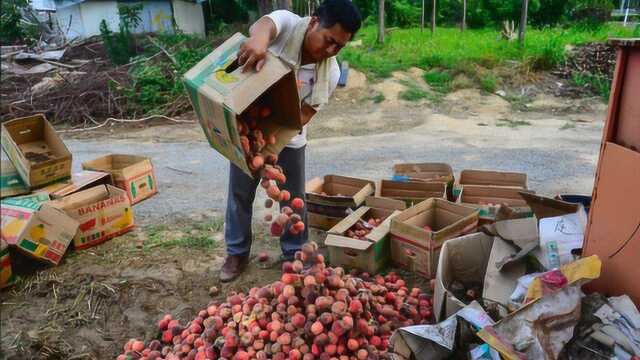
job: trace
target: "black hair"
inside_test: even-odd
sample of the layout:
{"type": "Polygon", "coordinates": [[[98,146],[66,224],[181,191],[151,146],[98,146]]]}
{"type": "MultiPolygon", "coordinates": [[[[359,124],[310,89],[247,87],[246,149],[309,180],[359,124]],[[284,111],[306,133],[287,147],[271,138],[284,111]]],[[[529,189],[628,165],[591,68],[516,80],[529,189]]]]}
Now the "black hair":
{"type": "Polygon", "coordinates": [[[319,17],[320,25],[325,28],[329,28],[339,23],[345,31],[350,33],[353,37],[360,28],[362,19],[359,9],[349,0],[326,0],[314,11],[313,16],[319,17]]]}

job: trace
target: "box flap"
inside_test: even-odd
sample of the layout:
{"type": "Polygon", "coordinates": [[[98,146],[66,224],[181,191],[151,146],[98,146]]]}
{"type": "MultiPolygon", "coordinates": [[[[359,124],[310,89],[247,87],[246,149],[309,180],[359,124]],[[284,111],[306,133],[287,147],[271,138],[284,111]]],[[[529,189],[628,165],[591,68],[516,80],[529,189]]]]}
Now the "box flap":
{"type": "Polygon", "coordinates": [[[369,207],[383,209],[398,210],[402,210],[406,209],[406,203],[403,201],[390,198],[379,197],[371,196],[367,196],[365,199],[365,205],[369,207]]]}
{"type": "Polygon", "coordinates": [[[456,312],[465,305],[461,300],[456,298],[446,288],[455,280],[473,282],[482,282],[484,278],[493,242],[493,238],[481,233],[475,233],[473,234],[451,239],[445,242],[441,249],[436,276],[436,283],[433,300],[434,312],[437,321],[446,318],[456,312]]]}
{"type": "MultiPolygon", "coordinates": [[[[517,285],[518,279],[526,274],[526,265],[524,261],[513,262],[504,267],[499,266],[503,259],[513,257],[519,252],[516,248],[498,237],[494,237],[493,244],[488,263],[484,280],[483,297],[487,300],[502,304],[504,308],[509,302],[510,297],[517,285]]],[[[500,314],[506,317],[506,312],[500,314]]]]}
{"type": "Polygon", "coordinates": [[[352,239],[347,237],[334,234],[329,234],[325,241],[325,245],[329,246],[333,246],[343,248],[347,248],[357,250],[363,251],[367,249],[374,244],[367,241],[352,239]]]}
{"type": "Polygon", "coordinates": [[[538,220],[549,217],[554,217],[574,213],[580,210],[583,206],[578,203],[571,203],[534,194],[521,192],[521,196],[531,208],[534,214],[538,220]]]}
{"type": "Polygon", "coordinates": [[[20,176],[16,169],[13,165],[10,160],[2,160],[0,163],[0,198],[19,195],[28,193],[29,189],[25,183],[20,176]]]}
{"type": "Polygon", "coordinates": [[[367,207],[360,207],[338,223],[329,230],[328,233],[333,234],[337,234],[341,235],[354,225],[371,208],[367,207]]]}
{"type": "Polygon", "coordinates": [[[501,269],[505,266],[522,259],[532,251],[539,247],[539,240],[537,222],[535,218],[521,218],[523,219],[506,220],[497,222],[493,224],[482,226],[481,231],[490,235],[498,237],[514,246],[518,249],[514,253],[497,260],[496,266],[501,269]]]}
{"type": "Polygon", "coordinates": [[[50,202],[51,206],[67,211],[69,211],[103,200],[109,197],[109,190],[106,185],[100,185],[91,188],[50,202]]]}
{"type": "Polygon", "coordinates": [[[391,220],[402,212],[398,210],[394,210],[380,225],[376,227],[368,234],[364,237],[373,242],[378,242],[389,234],[391,225],[391,220]]]}

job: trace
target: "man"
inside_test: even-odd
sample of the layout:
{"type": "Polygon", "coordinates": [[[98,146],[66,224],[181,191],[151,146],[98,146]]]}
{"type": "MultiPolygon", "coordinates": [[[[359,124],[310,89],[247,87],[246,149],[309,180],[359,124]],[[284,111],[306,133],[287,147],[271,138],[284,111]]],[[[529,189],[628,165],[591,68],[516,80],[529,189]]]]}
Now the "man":
{"type": "MultiPolygon", "coordinates": [[[[304,199],[305,169],[306,125],[320,108],[328,101],[329,96],[336,88],[340,73],[335,56],[350,41],[361,26],[361,16],[357,8],[348,0],[326,0],[317,9],[312,17],[302,18],[293,13],[283,10],[275,11],[261,18],[250,29],[250,37],[241,47],[238,54],[238,63],[243,66],[243,71],[260,71],[266,60],[267,51],[271,52],[291,66],[297,73],[303,128],[279,154],[278,163],[283,169],[287,179],[286,184],[280,188],[290,191],[292,199],[298,197],[304,199]]],[[[253,203],[259,180],[250,178],[236,166],[231,163],[225,225],[225,240],[227,248],[227,257],[220,273],[220,280],[224,282],[233,280],[242,272],[248,263],[252,237],[251,225],[253,203]]],[[[305,231],[297,235],[291,235],[286,229],[280,240],[284,259],[292,259],[294,255],[308,239],[308,231],[305,227],[305,231]]],[[[306,225],[306,206],[300,214],[306,225]]],[[[280,207],[289,206],[288,202],[281,202],[280,207]]]]}

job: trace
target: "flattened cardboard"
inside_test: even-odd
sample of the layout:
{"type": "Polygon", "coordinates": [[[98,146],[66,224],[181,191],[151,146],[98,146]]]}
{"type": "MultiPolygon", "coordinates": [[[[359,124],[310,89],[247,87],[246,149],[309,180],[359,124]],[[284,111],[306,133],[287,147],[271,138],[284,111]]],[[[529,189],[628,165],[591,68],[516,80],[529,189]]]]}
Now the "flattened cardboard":
{"type": "Polygon", "coordinates": [[[81,164],[84,170],[103,172],[111,174],[113,182],[117,187],[125,190],[132,205],[140,202],[154,195],[158,192],[156,175],[150,158],[142,156],[119,154],[110,154],[81,164]]]}
{"type": "Polygon", "coordinates": [[[418,273],[429,278],[435,277],[439,255],[441,247],[446,240],[475,232],[478,225],[478,211],[472,208],[440,199],[431,198],[403,211],[391,220],[391,251],[392,261],[399,266],[418,273]],[[432,231],[423,230],[424,225],[430,226],[432,231]]]}
{"type": "Polygon", "coordinates": [[[446,191],[447,187],[447,183],[435,182],[430,182],[412,181],[406,182],[387,180],[381,180],[379,185],[376,189],[376,196],[381,197],[385,197],[404,201],[409,207],[430,198],[435,198],[446,199],[447,195],[446,191]]]}
{"type": "Polygon", "coordinates": [[[58,199],[95,186],[100,185],[113,184],[111,175],[109,173],[85,170],[73,174],[70,180],[63,182],[50,185],[38,190],[39,193],[45,193],[49,195],[51,199],[58,199]]]}
{"type": "Polygon", "coordinates": [[[79,223],[78,233],[74,237],[74,245],[76,249],[84,249],[99,244],[129,231],[134,227],[134,216],[129,200],[125,191],[109,185],[100,185],[65,197],[51,202],[51,206],[55,207],[64,211],[79,223]]]}
{"type": "Polygon", "coordinates": [[[14,119],[1,124],[1,138],[2,147],[13,164],[25,184],[32,189],[44,186],[51,183],[69,178],[71,173],[72,156],[52,126],[42,114],[14,119]]]}
{"type": "Polygon", "coordinates": [[[29,193],[29,189],[22,179],[13,165],[10,160],[2,160],[0,163],[0,198],[10,197],[29,193]]]}
{"type": "Polygon", "coordinates": [[[273,114],[269,121],[262,121],[258,124],[266,137],[272,134],[276,136],[276,144],[268,146],[261,152],[265,155],[279,153],[284,147],[302,128],[300,113],[300,101],[298,95],[296,77],[291,67],[269,52],[264,67],[260,72],[251,71],[244,73],[237,63],[237,53],[240,46],[247,39],[242,34],[236,33],[186,73],[183,79],[192,104],[205,134],[211,146],[250,176],[254,176],[248,166],[240,142],[236,121],[236,117],[241,114],[258,98],[263,98],[272,108],[273,114]]]}
{"type": "MultiPolygon", "coordinates": [[[[399,214],[401,211],[385,208],[375,208],[364,206],[359,208],[329,230],[325,244],[328,248],[330,261],[335,266],[341,266],[349,268],[357,268],[370,273],[374,274],[380,271],[388,264],[390,256],[390,241],[389,232],[391,219],[399,214]],[[384,219],[382,223],[376,227],[365,237],[368,240],[363,240],[353,239],[343,235],[344,233],[355,224],[360,219],[365,219],[368,217],[376,217],[384,219]]],[[[384,206],[399,206],[392,202],[388,202],[378,199],[377,203],[384,206]]],[[[366,199],[370,202],[376,203],[374,198],[369,197],[366,199]]]]}
{"type": "Polygon", "coordinates": [[[11,244],[15,244],[17,249],[32,257],[56,265],[60,262],[79,227],[79,223],[68,216],[62,211],[51,206],[47,203],[39,204],[29,200],[19,202],[12,202],[2,201],[2,235],[4,240],[11,244]]]}
{"type": "Polygon", "coordinates": [[[598,169],[597,186],[594,191],[594,202],[591,207],[583,252],[585,256],[592,255],[598,255],[602,261],[602,273],[600,278],[587,285],[588,290],[594,290],[616,296],[627,294],[636,304],[640,304],[640,271],[637,263],[640,250],[640,193],[640,153],[611,142],[606,142],[604,146],[598,169]]]}
{"type": "Polygon", "coordinates": [[[30,222],[40,208],[43,203],[49,201],[48,194],[32,194],[29,195],[5,199],[0,202],[0,213],[2,221],[1,226],[0,239],[11,245],[17,245],[21,236],[27,228],[30,222]]]}

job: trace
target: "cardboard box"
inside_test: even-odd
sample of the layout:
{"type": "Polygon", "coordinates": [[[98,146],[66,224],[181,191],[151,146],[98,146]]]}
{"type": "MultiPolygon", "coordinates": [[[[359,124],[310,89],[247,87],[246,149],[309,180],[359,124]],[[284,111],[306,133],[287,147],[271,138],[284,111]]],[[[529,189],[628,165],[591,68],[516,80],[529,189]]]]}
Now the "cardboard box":
{"type": "Polygon", "coordinates": [[[347,210],[356,208],[365,202],[367,197],[374,194],[375,190],[375,184],[373,181],[336,175],[327,175],[322,178],[318,177],[308,181],[305,185],[307,214],[309,226],[323,230],[328,230],[347,216],[347,210]]]}
{"type": "Polygon", "coordinates": [[[528,189],[527,182],[527,174],[523,173],[480,170],[462,170],[460,176],[458,184],[461,186],[470,185],[495,186],[500,187],[508,187],[522,189],[528,189]]]}
{"type": "Polygon", "coordinates": [[[41,114],[15,119],[2,123],[1,130],[2,147],[15,167],[26,185],[32,189],[69,178],[71,173],[72,156],[52,126],[43,115],[41,114]]]}
{"type": "Polygon", "coordinates": [[[412,206],[425,200],[431,198],[447,199],[447,184],[439,182],[431,182],[411,181],[407,182],[387,180],[381,180],[376,189],[376,196],[401,200],[405,202],[408,206],[412,206]]]}
{"type": "Polygon", "coordinates": [[[329,251],[329,257],[332,265],[359,269],[375,275],[389,264],[390,257],[390,239],[389,232],[391,219],[399,214],[406,206],[403,202],[391,199],[369,197],[366,202],[367,206],[361,207],[341,221],[329,230],[325,243],[329,251]],[[371,230],[369,234],[364,237],[368,240],[353,239],[345,236],[346,232],[361,219],[365,221],[371,218],[378,218],[384,221],[380,225],[371,230]]]}
{"type": "Polygon", "coordinates": [[[391,220],[391,253],[392,261],[399,266],[418,273],[429,278],[435,277],[440,250],[445,241],[466,234],[475,232],[478,225],[478,211],[470,207],[453,203],[442,199],[430,198],[402,212],[391,220]],[[425,230],[423,226],[429,226],[432,230],[425,230]]]}
{"type": "Polygon", "coordinates": [[[0,198],[11,197],[15,196],[29,193],[29,189],[24,182],[13,165],[9,160],[2,160],[0,163],[0,198]]]}
{"type": "Polygon", "coordinates": [[[15,245],[19,250],[36,259],[56,265],[60,262],[79,227],[79,223],[60,210],[53,207],[47,202],[38,202],[28,198],[12,198],[1,201],[2,239],[11,245],[15,245]]]}
{"type": "Polygon", "coordinates": [[[527,217],[532,214],[530,208],[520,194],[521,192],[534,193],[532,191],[515,188],[474,185],[464,185],[461,189],[456,202],[478,208],[480,212],[480,218],[485,222],[495,221],[500,205],[506,205],[515,212],[527,217]]]}
{"type": "Polygon", "coordinates": [[[453,190],[455,182],[455,178],[453,170],[449,164],[443,163],[404,163],[400,164],[395,164],[393,167],[394,178],[391,180],[398,181],[402,180],[409,181],[445,182],[447,185],[447,198],[451,201],[455,201],[453,194],[453,190]]]}
{"type": "Polygon", "coordinates": [[[444,163],[401,163],[393,165],[393,171],[394,175],[403,176],[408,178],[408,180],[419,180],[433,182],[445,182],[450,186],[454,186],[454,175],[452,167],[448,164],[444,163]]]}
{"type": "Polygon", "coordinates": [[[95,186],[102,185],[113,184],[111,175],[109,173],[85,170],[72,174],[71,180],[49,185],[36,191],[39,193],[43,193],[48,194],[51,199],[58,199],[95,186]]]}
{"type": "Polygon", "coordinates": [[[12,284],[13,280],[8,244],[3,240],[0,239],[0,289],[4,288],[12,284]]]}
{"type": "Polygon", "coordinates": [[[475,233],[446,241],[443,246],[439,258],[433,302],[436,321],[442,321],[466,306],[464,302],[450,291],[451,282],[458,281],[464,284],[475,283],[482,283],[483,287],[481,295],[485,305],[495,302],[505,305],[516,286],[518,278],[526,273],[526,264],[518,263],[503,272],[499,271],[495,265],[496,260],[515,251],[515,249],[499,238],[495,238],[482,233],[475,233]]]}
{"type": "Polygon", "coordinates": [[[241,146],[236,120],[252,103],[259,99],[269,104],[273,112],[271,117],[258,123],[259,127],[267,137],[272,134],[276,136],[276,143],[265,147],[263,154],[278,154],[284,147],[302,128],[296,77],[291,67],[269,52],[264,67],[260,72],[250,71],[243,73],[237,62],[237,53],[240,46],[247,38],[238,32],[226,41],[186,73],[184,77],[185,87],[208,141],[213,148],[253,178],[241,146]]]}
{"type": "Polygon", "coordinates": [[[51,202],[51,206],[63,210],[80,224],[78,231],[74,238],[74,245],[76,249],[84,249],[98,244],[129,231],[134,227],[134,217],[130,202],[125,191],[109,185],[100,185],[65,197],[51,202]]]}
{"type": "Polygon", "coordinates": [[[158,192],[156,176],[151,160],[147,157],[131,155],[117,154],[110,154],[81,164],[84,170],[103,172],[111,174],[113,182],[116,186],[126,191],[131,204],[135,204],[154,195],[158,192]]]}

